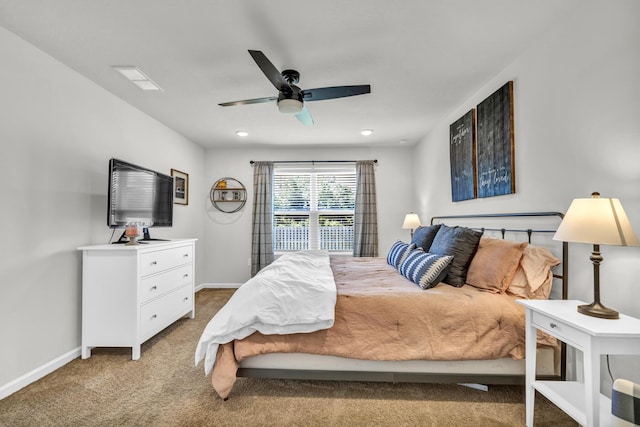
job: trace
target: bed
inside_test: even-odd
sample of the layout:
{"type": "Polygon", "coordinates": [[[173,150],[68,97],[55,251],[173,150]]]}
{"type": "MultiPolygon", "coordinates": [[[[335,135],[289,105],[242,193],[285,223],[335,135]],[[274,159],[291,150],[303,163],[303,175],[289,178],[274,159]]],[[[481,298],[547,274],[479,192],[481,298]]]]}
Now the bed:
{"type": "MultiPolygon", "coordinates": [[[[515,301],[519,298],[548,298],[556,281],[560,298],[567,298],[567,245],[561,242],[557,257],[548,249],[532,242],[532,236],[553,233],[553,228],[491,227],[497,218],[515,224],[525,219],[555,218],[556,224],[563,214],[552,212],[538,213],[474,215],[432,218],[431,225],[416,230],[411,242],[396,242],[385,258],[359,258],[332,256],[321,252],[307,251],[282,257],[239,288],[229,302],[213,318],[203,333],[196,351],[196,363],[205,359],[205,372],[211,375],[213,387],[221,398],[228,398],[237,376],[271,378],[349,380],[403,382],[442,382],[496,384],[518,384],[524,382],[524,310],[515,301]],[[446,224],[480,219],[489,223],[489,227],[454,226],[446,224]]],[[[541,334],[538,338],[538,374],[547,377],[564,377],[564,349],[553,339],[541,334]]]]}

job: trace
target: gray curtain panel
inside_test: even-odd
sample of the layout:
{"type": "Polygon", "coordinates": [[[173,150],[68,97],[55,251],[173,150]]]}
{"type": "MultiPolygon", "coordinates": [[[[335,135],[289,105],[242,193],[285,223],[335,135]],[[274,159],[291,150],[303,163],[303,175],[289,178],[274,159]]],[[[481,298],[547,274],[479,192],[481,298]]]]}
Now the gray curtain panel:
{"type": "Polygon", "coordinates": [[[252,277],[256,274],[264,267],[270,264],[274,259],[273,246],[273,234],[272,213],[273,209],[272,196],[273,168],[273,162],[258,161],[254,163],[253,188],[254,198],[253,202],[251,272],[252,277]]]}
{"type": "Polygon", "coordinates": [[[377,204],[376,199],[376,193],[374,161],[356,161],[356,198],[354,228],[354,235],[353,256],[358,257],[373,257],[378,256],[377,204]]]}

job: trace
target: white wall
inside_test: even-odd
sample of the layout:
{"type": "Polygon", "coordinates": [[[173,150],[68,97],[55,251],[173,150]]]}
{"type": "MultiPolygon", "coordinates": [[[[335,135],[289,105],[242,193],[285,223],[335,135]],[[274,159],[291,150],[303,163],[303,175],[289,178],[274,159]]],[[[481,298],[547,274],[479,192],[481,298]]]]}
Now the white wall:
{"type": "MultiPolygon", "coordinates": [[[[638,42],[640,38],[640,2],[633,0],[618,0],[611,2],[583,1],[575,13],[552,28],[507,68],[478,91],[476,95],[443,120],[417,147],[414,163],[416,196],[421,215],[540,211],[566,211],[573,198],[588,197],[591,192],[598,191],[605,197],[616,197],[620,199],[636,233],[640,233],[640,54],[638,42]],[[509,80],[514,80],[515,120],[516,193],[512,195],[452,203],[450,190],[449,147],[449,125],[509,80]]],[[[603,246],[604,263],[601,267],[601,301],[627,315],[640,317],[640,304],[637,298],[640,273],[640,248],[603,246]]],[[[591,248],[585,244],[570,244],[570,298],[593,301],[593,274],[589,256],[591,248]]],[[[613,357],[612,373],[640,382],[640,358],[613,357]]],[[[610,386],[605,378],[604,390],[610,386]]]]}
{"type": "Polygon", "coordinates": [[[385,256],[390,246],[398,239],[409,240],[409,231],[400,229],[404,216],[408,211],[417,209],[411,204],[412,196],[412,147],[400,147],[393,148],[337,148],[325,149],[311,148],[305,149],[263,148],[213,149],[206,152],[206,185],[210,188],[216,180],[225,177],[232,177],[241,181],[248,190],[247,203],[241,211],[231,214],[221,213],[208,203],[206,223],[206,250],[207,254],[206,277],[209,283],[242,283],[250,277],[250,267],[246,261],[250,258],[251,242],[251,220],[253,193],[253,169],[250,164],[250,160],[367,160],[378,159],[376,174],[378,209],[379,254],[385,256]]]}
{"type": "MultiPolygon", "coordinates": [[[[81,254],[75,250],[78,246],[108,242],[111,232],[106,225],[106,200],[108,159],[113,156],[169,174],[172,167],[190,174],[191,196],[190,206],[175,206],[173,229],[152,229],[155,237],[195,237],[203,240],[204,211],[203,192],[204,150],[104,90],[4,29],[0,27],[0,51],[3,57],[0,72],[0,169],[4,175],[0,216],[3,241],[0,259],[0,389],[57,358],[77,351],[80,345],[81,321],[81,254]]],[[[197,282],[202,280],[202,250],[197,261],[197,282]]]]}

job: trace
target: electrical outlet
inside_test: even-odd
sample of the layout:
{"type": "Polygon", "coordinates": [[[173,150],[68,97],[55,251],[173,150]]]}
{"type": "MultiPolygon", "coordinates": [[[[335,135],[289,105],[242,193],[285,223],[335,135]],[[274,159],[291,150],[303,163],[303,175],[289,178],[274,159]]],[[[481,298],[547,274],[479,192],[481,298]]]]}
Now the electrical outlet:
{"type": "Polygon", "coordinates": [[[247,265],[250,266],[251,266],[251,258],[248,258],[247,265]]]}

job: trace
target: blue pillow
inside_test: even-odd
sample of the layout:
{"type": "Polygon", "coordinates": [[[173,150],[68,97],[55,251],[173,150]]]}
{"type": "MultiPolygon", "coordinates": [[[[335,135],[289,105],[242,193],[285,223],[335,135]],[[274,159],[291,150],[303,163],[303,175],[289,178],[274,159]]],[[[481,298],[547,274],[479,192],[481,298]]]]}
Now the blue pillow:
{"type": "Polygon", "coordinates": [[[425,252],[429,252],[430,248],[435,237],[441,225],[442,224],[434,224],[436,225],[424,226],[420,226],[414,231],[413,236],[412,243],[415,243],[417,247],[422,248],[425,252]]]}
{"type": "Polygon", "coordinates": [[[443,224],[438,231],[431,245],[430,252],[441,255],[449,255],[454,257],[451,267],[444,281],[449,284],[458,287],[462,286],[466,283],[468,268],[477,250],[482,232],[459,226],[450,227],[443,224]]]}
{"type": "Polygon", "coordinates": [[[409,254],[400,266],[399,271],[405,277],[418,285],[423,289],[429,289],[442,281],[448,272],[453,256],[433,254],[416,249],[409,254]]]}
{"type": "Polygon", "coordinates": [[[397,269],[406,257],[412,250],[416,248],[416,244],[407,244],[401,241],[397,241],[391,248],[388,254],[387,259],[387,264],[391,265],[397,269]]]}

